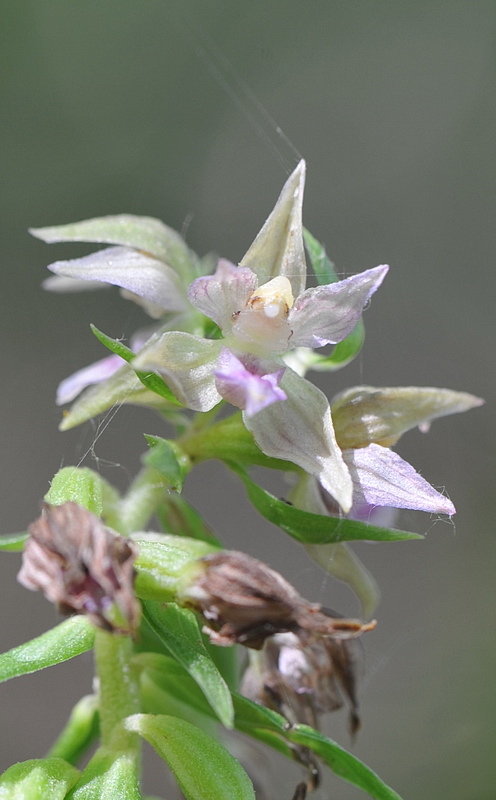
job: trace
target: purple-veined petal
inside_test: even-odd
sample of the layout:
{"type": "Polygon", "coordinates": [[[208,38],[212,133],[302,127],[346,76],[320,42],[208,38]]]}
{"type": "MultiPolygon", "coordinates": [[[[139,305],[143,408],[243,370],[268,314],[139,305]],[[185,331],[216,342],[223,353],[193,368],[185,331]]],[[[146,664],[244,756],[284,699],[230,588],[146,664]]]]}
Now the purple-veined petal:
{"type": "Polygon", "coordinates": [[[289,313],[288,321],[293,331],[292,346],[319,347],[328,344],[334,344],[343,340],[355,327],[368,300],[381,284],[388,270],[388,265],[382,265],[337,282],[308,289],[298,297],[289,313]]]}
{"type": "Polygon", "coordinates": [[[248,269],[236,266],[225,259],[221,259],[218,263],[216,271],[213,275],[197,278],[190,287],[188,297],[191,303],[205,315],[214,321],[220,327],[223,332],[230,332],[233,314],[244,309],[252,292],[257,288],[258,281],[256,275],[248,269]]]}
{"type": "Polygon", "coordinates": [[[89,386],[103,381],[112,376],[123,364],[123,359],[117,355],[113,354],[107,357],[82,368],[71,375],[60,383],[57,389],[56,401],[57,405],[63,405],[70,402],[89,386]]]}
{"type": "Polygon", "coordinates": [[[55,274],[74,279],[104,282],[121,287],[168,311],[181,311],[187,308],[187,301],[179,277],[170,267],[158,260],[137,251],[122,247],[113,247],[101,250],[79,259],[55,262],[48,267],[55,274]]]}
{"type": "Polygon", "coordinates": [[[353,503],[366,503],[372,505],[412,509],[451,515],[455,513],[455,509],[450,500],[438,492],[405,461],[397,453],[375,443],[363,448],[343,451],[343,456],[351,474],[354,488],[353,503]]]}
{"type": "Polygon", "coordinates": [[[245,425],[252,433],[258,446],[266,455],[291,461],[319,479],[324,488],[333,496],[346,513],[352,505],[352,482],[347,468],[335,439],[328,401],[324,394],[316,387],[287,368],[281,380],[280,386],[287,395],[286,401],[268,406],[252,417],[243,414],[245,425]]]}
{"type": "Polygon", "coordinates": [[[86,242],[119,245],[136,249],[149,254],[172,267],[183,275],[190,272],[192,255],[181,236],[158,219],[124,214],[91,219],[65,225],[29,229],[32,235],[48,243],[61,242],[86,242]]]}
{"type": "Polygon", "coordinates": [[[257,274],[260,286],[278,275],[287,277],[291,281],[293,296],[297,296],[305,289],[306,275],[306,264],[303,240],[302,217],[302,207],[305,178],[305,163],[302,159],[285,184],[273,210],[239,265],[249,268],[257,274]]]}
{"type": "Polygon", "coordinates": [[[248,370],[238,358],[228,350],[224,348],[218,361],[215,376],[217,389],[224,399],[233,405],[245,411],[247,417],[251,417],[269,405],[279,401],[286,401],[286,393],[278,386],[285,370],[284,366],[275,372],[261,375],[248,370]]]}
{"type": "Polygon", "coordinates": [[[180,402],[194,411],[207,411],[214,407],[222,398],[216,388],[214,371],[222,346],[222,340],[210,340],[180,331],[170,331],[156,337],[140,351],[131,364],[134,369],[142,371],[154,371],[159,374],[180,402]]]}

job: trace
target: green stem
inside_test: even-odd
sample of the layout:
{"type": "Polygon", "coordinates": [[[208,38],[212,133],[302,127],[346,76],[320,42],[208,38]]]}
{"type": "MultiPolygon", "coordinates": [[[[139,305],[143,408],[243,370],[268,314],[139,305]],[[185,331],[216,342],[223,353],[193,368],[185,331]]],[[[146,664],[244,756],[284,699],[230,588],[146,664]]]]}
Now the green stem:
{"type": "Polygon", "coordinates": [[[135,668],[131,666],[132,646],[131,640],[127,637],[97,630],[95,640],[95,656],[99,687],[99,700],[101,743],[110,750],[117,751],[133,750],[138,751],[139,747],[137,736],[126,731],[120,723],[128,716],[140,711],[138,676],[135,668]]]}
{"type": "Polygon", "coordinates": [[[162,500],[166,491],[163,479],[154,468],[146,466],[138,473],[126,495],[119,504],[119,514],[120,524],[119,531],[125,535],[144,529],[148,521],[162,500]]]}

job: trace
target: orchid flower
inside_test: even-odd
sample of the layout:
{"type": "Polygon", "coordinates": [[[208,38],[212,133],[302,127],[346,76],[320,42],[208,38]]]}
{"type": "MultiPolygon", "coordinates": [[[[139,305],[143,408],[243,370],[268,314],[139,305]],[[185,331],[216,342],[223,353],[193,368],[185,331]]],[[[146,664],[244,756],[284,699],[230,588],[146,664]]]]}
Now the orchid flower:
{"type": "MultiPolygon", "coordinates": [[[[446,415],[463,412],[483,404],[483,400],[468,393],[429,387],[404,387],[382,388],[359,386],[343,392],[332,401],[331,408],[337,442],[342,449],[343,458],[349,469],[353,485],[353,503],[348,516],[388,527],[392,524],[391,514],[397,509],[408,509],[424,511],[429,513],[453,515],[456,510],[451,500],[432,487],[411,465],[390,449],[405,432],[415,427],[426,433],[433,419],[446,415]]],[[[307,545],[306,549],[311,558],[332,574],[350,585],[361,600],[365,616],[371,614],[377,604],[379,595],[375,580],[349,547],[343,543],[325,545],[307,545]]],[[[339,508],[331,497],[325,493],[312,476],[302,475],[287,497],[301,509],[319,514],[339,514],[339,508]]]]}
{"type": "Polygon", "coordinates": [[[219,327],[223,338],[208,339],[183,331],[167,331],[144,347],[133,361],[135,369],[157,371],[184,406],[197,411],[207,412],[223,399],[243,410],[244,423],[265,455],[291,461],[316,477],[346,512],[350,509],[352,501],[352,480],[335,439],[328,400],[321,391],[284,364],[284,354],[296,347],[318,347],[339,342],[353,330],[365,306],[384,278],[388,267],[383,265],[332,284],[305,289],[306,272],[301,217],[305,172],[303,160],[287,181],[273,211],[238,267],[222,259],[214,274],[194,280],[188,292],[189,302],[219,327]]]}

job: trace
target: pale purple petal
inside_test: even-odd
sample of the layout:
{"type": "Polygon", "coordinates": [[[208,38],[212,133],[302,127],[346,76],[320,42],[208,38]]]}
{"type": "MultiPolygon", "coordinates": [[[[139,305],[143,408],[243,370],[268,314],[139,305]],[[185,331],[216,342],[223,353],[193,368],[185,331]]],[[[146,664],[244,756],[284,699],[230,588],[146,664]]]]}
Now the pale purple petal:
{"type": "Polygon", "coordinates": [[[318,347],[328,344],[334,344],[343,340],[355,327],[367,302],[382,282],[388,270],[388,265],[381,265],[338,282],[308,289],[298,297],[289,313],[288,321],[293,331],[292,346],[318,347]]]}
{"type": "Polygon", "coordinates": [[[214,274],[210,276],[197,278],[191,285],[188,294],[189,301],[205,315],[217,323],[223,332],[229,332],[231,328],[233,315],[244,309],[252,292],[257,288],[258,282],[257,277],[251,270],[241,267],[237,267],[225,259],[221,259],[214,274]]]}
{"type": "Polygon", "coordinates": [[[49,265],[49,269],[58,275],[79,280],[99,281],[121,287],[168,311],[181,311],[187,308],[187,301],[178,275],[164,263],[137,251],[122,247],[113,247],[104,249],[85,257],[68,261],[60,261],[49,265]]]}
{"type": "Polygon", "coordinates": [[[240,265],[251,269],[258,277],[260,286],[278,275],[287,277],[291,283],[293,295],[297,296],[305,289],[306,275],[306,265],[303,240],[302,217],[302,207],[306,168],[303,159],[288,179],[273,210],[242,260],[240,265]]]}
{"type": "Polygon", "coordinates": [[[261,375],[248,370],[238,358],[228,350],[224,348],[219,359],[215,373],[217,389],[224,399],[239,408],[244,410],[247,417],[251,417],[266,407],[276,402],[286,400],[286,394],[278,385],[285,371],[284,367],[272,373],[261,375]]]}
{"type": "Polygon", "coordinates": [[[57,405],[63,405],[70,402],[81,393],[84,389],[93,384],[102,382],[113,375],[119,368],[123,366],[123,359],[117,355],[113,354],[77,371],[60,383],[57,389],[56,401],[57,405]]]}
{"type": "Polygon", "coordinates": [[[279,385],[287,395],[286,401],[268,406],[252,417],[243,415],[246,428],[250,430],[262,452],[269,456],[291,461],[319,479],[324,488],[335,498],[345,512],[350,509],[352,502],[352,482],[347,468],[335,439],[328,401],[324,394],[316,387],[287,368],[279,385]]]}
{"type": "Polygon", "coordinates": [[[56,293],[80,292],[91,291],[110,288],[110,284],[106,284],[98,281],[75,279],[57,275],[53,275],[43,280],[41,285],[43,289],[56,293]]]}
{"type": "Polygon", "coordinates": [[[182,331],[170,331],[156,337],[140,351],[131,364],[134,369],[141,371],[155,371],[160,375],[180,402],[194,411],[208,411],[223,399],[216,389],[214,371],[222,345],[221,340],[208,340],[182,331]]]}
{"type": "Polygon", "coordinates": [[[416,472],[414,468],[393,451],[376,444],[371,444],[367,447],[351,450],[344,450],[342,454],[352,476],[354,490],[353,504],[364,503],[372,505],[420,510],[432,513],[439,513],[451,515],[455,513],[455,509],[450,500],[438,492],[423,478],[416,472]]]}

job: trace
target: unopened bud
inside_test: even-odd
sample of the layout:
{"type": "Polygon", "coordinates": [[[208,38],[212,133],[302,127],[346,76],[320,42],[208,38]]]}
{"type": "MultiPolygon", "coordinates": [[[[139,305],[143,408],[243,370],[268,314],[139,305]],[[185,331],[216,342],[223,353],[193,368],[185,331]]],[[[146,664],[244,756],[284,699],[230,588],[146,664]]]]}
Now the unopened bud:
{"type": "Polygon", "coordinates": [[[366,386],[359,386],[345,391],[334,399],[331,406],[332,415],[337,441],[342,449],[361,448],[373,443],[388,447],[393,446],[403,433],[417,426],[423,431],[428,430],[431,421],[436,418],[465,411],[483,404],[484,400],[467,393],[428,387],[403,387],[381,388],[366,386]]]}

